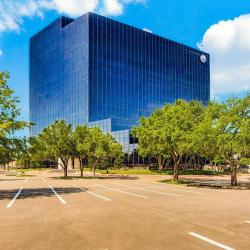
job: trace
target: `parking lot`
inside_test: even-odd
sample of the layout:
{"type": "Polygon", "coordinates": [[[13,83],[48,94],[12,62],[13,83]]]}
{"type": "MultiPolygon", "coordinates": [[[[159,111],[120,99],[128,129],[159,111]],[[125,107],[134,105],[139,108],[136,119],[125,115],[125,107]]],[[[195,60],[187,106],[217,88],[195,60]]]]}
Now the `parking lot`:
{"type": "Polygon", "coordinates": [[[156,182],[165,179],[160,176],[143,176],[122,178],[63,180],[56,175],[41,173],[34,177],[16,177],[0,174],[0,249],[98,249],[102,250],[135,249],[250,249],[250,191],[238,190],[222,190],[170,185],[156,182]]]}

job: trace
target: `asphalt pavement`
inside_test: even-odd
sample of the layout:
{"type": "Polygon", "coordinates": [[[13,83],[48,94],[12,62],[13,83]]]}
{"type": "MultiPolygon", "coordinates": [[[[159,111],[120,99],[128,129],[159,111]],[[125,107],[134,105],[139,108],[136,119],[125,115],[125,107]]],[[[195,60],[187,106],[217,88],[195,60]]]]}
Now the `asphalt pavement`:
{"type": "MultiPolygon", "coordinates": [[[[111,250],[128,249],[142,250],[153,249],[167,249],[171,250],[188,249],[233,249],[250,250],[250,190],[225,190],[172,185],[156,182],[165,178],[160,176],[137,176],[122,178],[60,180],[59,174],[42,172],[37,172],[35,177],[16,177],[0,174],[0,249],[30,249],[85,249],[111,250]]],[[[224,177],[213,177],[218,179],[224,177]]]]}

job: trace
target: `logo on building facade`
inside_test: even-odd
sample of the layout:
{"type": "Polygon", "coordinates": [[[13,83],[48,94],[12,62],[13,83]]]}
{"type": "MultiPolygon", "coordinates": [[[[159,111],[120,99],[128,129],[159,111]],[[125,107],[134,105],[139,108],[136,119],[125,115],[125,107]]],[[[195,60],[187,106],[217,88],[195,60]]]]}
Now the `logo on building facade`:
{"type": "Polygon", "coordinates": [[[206,63],[206,59],[207,60],[205,55],[203,53],[200,57],[200,59],[202,63],[206,63]]]}

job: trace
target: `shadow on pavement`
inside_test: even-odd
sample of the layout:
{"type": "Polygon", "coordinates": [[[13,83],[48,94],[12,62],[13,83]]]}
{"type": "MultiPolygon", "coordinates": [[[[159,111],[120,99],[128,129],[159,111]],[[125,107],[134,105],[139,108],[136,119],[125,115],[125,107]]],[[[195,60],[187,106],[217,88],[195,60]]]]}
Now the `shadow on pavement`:
{"type": "MultiPolygon", "coordinates": [[[[49,187],[47,188],[37,188],[33,189],[29,188],[23,188],[19,196],[18,195],[18,199],[34,198],[47,197],[54,197],[55,195],[53,191],[49,187]]],[[[67,188],[59,187],[53,187],[56,192],[60,195],[61,195],[84,192],[84,191],[74,187],[65,187],[67,188]]],[[[19,190],[19,187],[18,189],[4,190],[0,191],[0,200],[4,200],[9,199],[9,200],[13,199],[13,198],[19,190]]],[[[87,188],[83,187],[85,190],[89,190],[87,188]]]]}

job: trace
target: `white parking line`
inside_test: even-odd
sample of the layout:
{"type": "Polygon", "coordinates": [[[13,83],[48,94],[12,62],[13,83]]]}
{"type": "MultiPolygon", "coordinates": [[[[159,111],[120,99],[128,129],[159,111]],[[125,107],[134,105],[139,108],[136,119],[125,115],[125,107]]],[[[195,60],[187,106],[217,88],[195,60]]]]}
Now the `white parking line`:
{"type": "Polygon", "coordinates": [[[150,185],[139,183],[132,182],[133,184],[144,185],[145,186],[158,188],[163,189],[173,190],[182,192],[186,192],[200,194],[207,194],[205,193],[197,192],[193,191],[189,191],[185,190],[177,189],[165,187],[162,187],[150,185]]]}
{"type": "Polygon", "coordinates": [[[25,178],[27,179],[23,182],[27,182],[28,178],[25,178]]]}
{"type": "MultiPolygon", "coordinates": [[[[165,193],[156,191],[144,189],[142,188],[134,187],[133,188],[137,189],[149,192],[162,194],[167,195],[174,196],[178,197],[176,196],[180,196],[180,195],[165,193]]],[[[132,187],[132,186],[125,185],[116,183],[114,184],[122,186],[132,187]]]]}
{"type": "Polygon", "coordinates": [[[250,221],[245,221],[246,223],[250,223],[250,221]]]}
{"type": "Polygon", "coordinates": [[[10,208],[21,192],[23,188],[23,187],[22,185],[18,192],[14,197],[10,203],[6,206],[6,208],[10,208]]]}
{"type": "Polygon", "coordinates": [[[42,178],[45,183],[47,181],[43,178],[42,178]]]}
{"type": "Polygon", "coordinates": [[[136,196],[144,198],[150,198],[148,197],[136,194],[123,191],[116,189],[110,188],[102,185],[96,184],[95,185],[106,188],[106,189],[116,191],[122,193],[124,193],[129,195],[136,196]]]}
{"type": "Polygon", "coordinates": [[[7,180],[2,183],[4,183],[10,181],[10,179],[7,180]]]}
{"type": "MultiPolygon", "coordinates": [[[[225,193],[229,191],[223,190],[217,190],[213,189],[205,188],[202,187],[202,189],[211,191],[220,192],[224,192],[225,193]]],[[[180,188],[178,187],[182,187],[183,186],[179,186],[174,184],[165,183],[157,182],[152,182],[155,183],[165,185],[169,185],[174,186],[180,188]]],[[[199,188],[197,187],[187,187],[190,188],[199,188]]]]}
{"type": "Polygon", "coordinates": [[[50,184],[49,186],[52,190],[54,193],[63,204],[67,204],[66,203],[60,196],[59,194],[58,196],[58,194],[53,188],[50,184]]]}
{"type": "Polygon", "coordinates": [[[65,181],[59,177],[56,178],[59,179],[62,181],[65,181]]]}
{"type": "Polygon", "coordinates": [[[104,197],[91,192],[83,188],[76,185],[72,185],[86,192],[101,198],[107,200],[107,201],[111,201],[112,200],[104,197]]]}
{"type": "Polygon", "coordinates": [[[190,232],[189,235],[191,235],[205,241],[217,246],[227,250],[236,250],[234,249],[229,247],[214,241],[202,236],[192,232],[190,232]]]}

